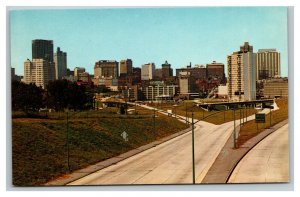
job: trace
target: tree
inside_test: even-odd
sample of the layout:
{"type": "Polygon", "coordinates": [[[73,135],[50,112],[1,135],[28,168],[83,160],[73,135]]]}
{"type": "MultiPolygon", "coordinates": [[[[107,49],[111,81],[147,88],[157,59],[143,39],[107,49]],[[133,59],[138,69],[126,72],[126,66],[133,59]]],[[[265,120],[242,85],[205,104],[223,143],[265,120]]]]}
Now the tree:
{"type": "Polygon", "coordinates": [[[82,110],[87,108],[92,105],[93,101],[93,94],[90,93],[86,91],[86,87],[85,86],[77,85],[77,83],[73,83],[66,80],[57,80],[55,81],[49,82],[48,86],[47,87],[47,103],[49,107],[54,108],[56,109],[54,110],[63,110],[66,108],[77,110],[82,110]]]}
{"type": "Polygon", "coordinates": [[[50,81],[47,86],[47,105],[49,108],[53,108],[57,111],[60,111],[67,107],[69,102],[69,88],[69,82],[66,80],[56,80],[54,81],[50,81]]]}
{"type": "Polygon", "coordinates": [[[43,108],[43,96],[44,90],[40,87],[38,87],[34,84],[26,84],[22,82],[16,81],[12,81],[12,110],[16,111],[17,110],[21,110],[27,113],[30,111],[38,111],[42,106],[43,108]]]}

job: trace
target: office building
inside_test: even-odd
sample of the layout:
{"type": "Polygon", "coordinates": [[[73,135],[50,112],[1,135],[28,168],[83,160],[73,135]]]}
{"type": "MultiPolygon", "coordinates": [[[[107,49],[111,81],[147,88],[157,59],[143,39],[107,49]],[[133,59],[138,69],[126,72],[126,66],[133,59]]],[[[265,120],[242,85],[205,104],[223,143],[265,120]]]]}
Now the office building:
{"type": "Polygon", "coordinates": [[[180,94],[184,94],[195,93],[196,89],[196,79],[192,76],[190,72],[184,71],[186,72],[180,72],[179,75],[179,82],[180,94]]]}
{"type": "Polygon", "coordinates": [[[85,68],[83,67],[75,67],[74,70],[74,77],[78,79],[80,73],[84,73],[85,72],[85,68]]]}
{"type": "Polygon", "coordinates": [[[57,47],[57,50],[55,54],[54,53],[55,70],[56,75],[56,79],[61,79],[65,76],[67,75],[67,53],[60,50],[60,47],[57,47]]]}
{"type": "Polygon", "coordinates": [[[164,64],[162,64],[162,78],[164,79],[170,77],[174,76],[173,75],[173,69],[171,68],[171,64],[169,64],[166,60],[164,64]]]}
{"type": "Polygon", "coordinates": [[[213,63],[207,64],[206,63],[207,77],[208,79],[212,79],[219,80],[222,82],[226,81],[225,80],[225,76],[224,65],[223,63],[218,63],[215,61],[211,62],[213,63]]]}
{"type": "Polygon", "coordinates": [[[279,76],[281,75],[280,64],[280,53],[275,50],[277,49],[259,49],[257,53],[257,72],[256,74],[257,80],[261,80],[265,79],[274,78],[275,76],[279,76]]]}
{"type": "Polygon", "coordinates": [[[91,78],[88,72],[80,72],[82,73],[78,73],[78,80],[84,82],[89,82],[87,83],[91,82],[91,78]]]}
{"type": "Polygon", "coordinates": [[[48,62],[47,60],[43,59],[33,59],[31,62],[28,58],[24,63],[24,82],[28,84],[31,83],[33,83],[45,89],[49,81],[53,81],[55,78],[55,66],[53,62],[48,62]]]}
{"type": "Polygon", "coordinates": [[[141,83],[141,68],[133,67],[132,79],[132,83],[135,85],[141,83]]]}
{"type": "Polygon", "coordinates": [[[287,98],[288,96],[288,79],[286,78],[272,78],[274,79],[267,80],[264,82],[264,86],[263,93],[264,98],[276,98],[280,97],[287,98]]]}
{"type": "Polygon", "coordinates": [[[190,62],[190,65],[187,65],[186,68],[184,68],[176,69],[176,76],[178,77],[180,76],[180,72],[188,72],[190,76],[194,77],[196,79],[207,79],[207,68],[206,70],[205,66],[196,64],[195,67],[192,67],[190,62]]]}
{"type": "Polygon", "coordinates": [[[228,96],[231,101],[247,101],[256,99],[256,55],[253,51],[253,47],[249,45],[246,41],[243,46],[240,47],[240,51],[235,52],[231,55],[227,55],[228,73],[228,96]]]}
{"type": "Polygon", "coordinates": [[[155,64],[153,63],[150,63],[142,65],[141,74],[141,80],[150,80],[154,79],[155,73],[155,64]]]}
{"type": "Polygon", "coordinates": [[[177,91],[178,87],[177,85],[165,85],[159,84],[157,85],[153,85],[147,86],[142,88],[142,92],[145,97],[146,100],[158,101],[159,100],[172,100],[175,95],[177,91]]]}
{"type": "Polygon", "coordinates": [[[133,70],[132,65],[132,61],[131,59],[127,59],[125,60],[121,60],[120,63],[120,70],[119,74],[121,75],[122,74],[131,75],[132,73],[132,68],[133,70]]]}
{"type": "Polygon", "coordinates": [[[114,79],[118,78],[119,75],[118,68],[119,63],[117,61],[113,60],[101,60],[97,62],[96,61],[94,68],[94,78],[106,78],[104,77],[116,78],[114,79]]]}
{"type": "Polygon", "coordinates": [[[53,62],[53,42],[52,40],[48,40],[36,39],[37,40],[32,40],[32,59],[44,59],[48,61],[49,62],[53,62]]]}

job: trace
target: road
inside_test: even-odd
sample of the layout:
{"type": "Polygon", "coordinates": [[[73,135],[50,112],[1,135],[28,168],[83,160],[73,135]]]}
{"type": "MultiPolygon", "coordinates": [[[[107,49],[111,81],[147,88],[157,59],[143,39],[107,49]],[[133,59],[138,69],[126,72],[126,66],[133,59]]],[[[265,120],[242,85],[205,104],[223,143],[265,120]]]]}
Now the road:
{"type": "Polygon", "coordinates": [[[289,182],[289,157],[288,134],[288,123],[282,127],[271,134],[257,145],[242,159],[233,172],[228,182],[231,183],[245,183],[258,182],[262,183],[273,182],[289,182]]]}
{"type": "MultiPolygon", "coordinates": [[[[92,185],[127,184],[164,184],[187,183],[192,183],[192,149],[191,145],[192,137],[191,132],[187,133],[145,151],[106,168],[75,181],[68,185],[92,185]]],[[[196,182],[200,183],[225,143],[230,136],[232,131],[232,122],[221,125],[215,125],[201,121],[196,124],[195,133],[195,148],[196,178],[196,182]]]]}
{"type": "MultiPolygon", "coordinates": [[[[184,134],[131,157],[124,160],[116,164],[103,169],[75,181],[68,184],[69,185],[100,185],[123,184],[191,184],[193,180],[192,173],[192,137],[191,131],[184,134]]],[[[195,171],[196,183],[201,183],[206,174],[232,133],[233,129],[233,122],[229,122],[221,125],[216,125],[201,121],[195,124],[195,171]]],[[[247,119],[249,120],[254,118],[254,114],[247,119]]],[[[152,108],[148,106],[142,106],[150,109],[152,108]]],[[[184,121],[184,117],[181,117],[181,121],[184,121]]],[[[236,121],[237,126],[240,121],[236,121]]]]}

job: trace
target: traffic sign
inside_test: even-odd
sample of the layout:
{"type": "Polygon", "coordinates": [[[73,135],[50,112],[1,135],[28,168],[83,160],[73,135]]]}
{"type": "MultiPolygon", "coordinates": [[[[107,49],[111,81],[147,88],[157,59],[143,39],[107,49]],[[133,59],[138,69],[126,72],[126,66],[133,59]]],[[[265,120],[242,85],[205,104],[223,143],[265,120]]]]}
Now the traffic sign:
{"type": "Polygon", "coordinates": [[[259,113],[255,114],[255,122],[258,123],[265,123],[265,113],[259,113]]]}

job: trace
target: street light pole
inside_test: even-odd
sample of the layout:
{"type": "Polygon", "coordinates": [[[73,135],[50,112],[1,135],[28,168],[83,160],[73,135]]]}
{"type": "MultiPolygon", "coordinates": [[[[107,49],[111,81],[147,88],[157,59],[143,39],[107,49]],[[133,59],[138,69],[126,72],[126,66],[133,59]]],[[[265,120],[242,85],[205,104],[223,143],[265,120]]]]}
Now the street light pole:
{"type": "Polygon", "coordinates": [[[153,131],[155,134],[155,108],[153,114],[153,119],[154,123],[153,126],[153,131]]]}
{"type": "Polygon", "coordinates": [[[235,116],[235,108],[233,109],[234,117],[234,129],[233,138],[234,144],[234,148],[236,148],[236,129],[235,116]]]}
{"type": "Polygon", "coordinates": [[[272,119],[271,112],[271,107],[270,110],[270,129],[271,127],[271,117],[272,119]]]}
{"type": "Polygon", "coordinates": [[[69,133],[68,129],[69,131],[68,118],[68,111],[67,114],[67,158],[68,170],[70,173],[70,161],[69,160],[70,156],[69,151],[69,133]]]}
{"type": "Polygon", "coordinates": [[[185,105],[186,115],[186,124],[188,124],[187,117],[187,103],[185,101],[185,105]]]}
{"type": "Polygon", "coordinates": [[[194,115],[192,111],[192,160],[193,174],[193,184],[195,184],[195,161],[194,146],[194,115]]]}

